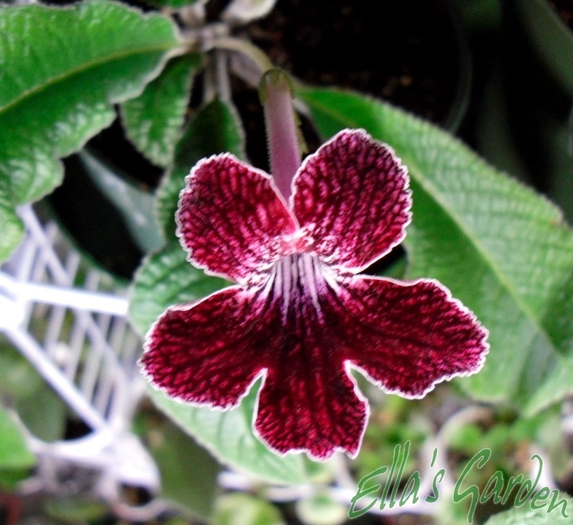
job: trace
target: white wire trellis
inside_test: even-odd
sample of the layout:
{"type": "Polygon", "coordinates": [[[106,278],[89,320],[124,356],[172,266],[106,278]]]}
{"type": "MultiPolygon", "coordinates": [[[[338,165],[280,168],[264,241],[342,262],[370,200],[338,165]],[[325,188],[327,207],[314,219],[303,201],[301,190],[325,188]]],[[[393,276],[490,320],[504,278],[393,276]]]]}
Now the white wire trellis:
{"type": "Polygon", "coordinates": [[[92,431],[86,436],[77,440],[46,443],[29,434],[29,443],[37,456],[63,460],[97,469],[100,473],[100,491],[110,496],[122,484],[131,484],[154,490],[159,486],[159,476],[155,464],[143,446],[130,431],[134,411],[145,390],[145,384],[136,367],[142,343],[126,321],[127,301],[103,273],[86,267],[78,253],[69,247],[53,223],[41,224],[31,207],[25,207],[18,211],[26,227],[26,239],[10,259],[0,270],[0,329],[70,408],[92,431]]]}

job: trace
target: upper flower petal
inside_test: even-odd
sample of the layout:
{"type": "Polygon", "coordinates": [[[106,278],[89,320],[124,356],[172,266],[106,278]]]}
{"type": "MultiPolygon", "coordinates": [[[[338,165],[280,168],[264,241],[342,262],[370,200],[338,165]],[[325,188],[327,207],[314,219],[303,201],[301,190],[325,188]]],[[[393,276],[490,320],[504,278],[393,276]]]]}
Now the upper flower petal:
{"type": "Polygon", "coordinates": [[[350,362],[357,366],[381,387],[388,391],[396,392],[408,397],[423,397],[436,383],[456,376],[473,374],[481,368],[489,347],[486,342],[487,332],[477,321],[474,315],[458,301],[451,298],[450,292],[437,282],[430,280],[422,280],[411,283],[401,283],[386,279],[354,276],[341,287],[341,298],[344,302],[348,316],[347,324],[352,326],[354,343],[347,355],[350,362]]]}
{"type": "Polygon", "coordinates": [[[235,285],[215,293],[198,303],[171,307],[159,318],[147,335],[141,363],[145,374],[155,386],[164,390],[171,396],[183,401],[226,408],[236,405],[267,364],[265,342],[251,336],[252,325],[263,313],[264,303],[253,301],[253,296],[235,285]]]}
{"type": "Polygon", "coordinates": [[[346,130],[339,133],[316,152],[306,158],[294,179],[294,192],[291,198],[294,214],[306,235],[310,250],[322,256],[327,263],[355,272],[359,272],[388,252],[404,239],[406,226],[410,221],[411,200],[406,169],[388,146],[375,141],[363,130],[346,130]]]}
{"type": "Polygon", "coordinates": [[[229,154],[213,156],[198,163],[187,178],[186,187],[181,193],[177,217],[178,225],[178,234],[184,247],[188,250],[190,261],[212,273],[243,283],[259,281],[276,260],[288,250],[286,236],[296,231],[296,224],[290,212],[275,190],[268,175],[247,165],[229,154]]]}

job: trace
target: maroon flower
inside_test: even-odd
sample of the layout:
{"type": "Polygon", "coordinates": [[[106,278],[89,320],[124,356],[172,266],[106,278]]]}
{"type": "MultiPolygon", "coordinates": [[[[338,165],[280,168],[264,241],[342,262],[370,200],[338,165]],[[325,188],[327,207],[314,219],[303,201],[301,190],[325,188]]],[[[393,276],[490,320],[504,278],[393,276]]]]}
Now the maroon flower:
{"type": "Polygon", "coordinates": [[[263,377],[254,424],[255,431],[262,440],[279,453],[302,449],[315,459],[324,460],[340,449],[355,457],[359,449],[368,414],[368,406],[349,370],[355,368],[384,390],[412,398],[423,397],[437,382],[479,371],[487,351],[486,332],[473,315],[440,284],[428,279],[406,282],[358,274],[401,242],[410,219],[411,202],[406,169],[390,149],[360,130],[344,130],[307,158],[298,169],[289,189],[279,192],[270,176],[224,153],[199,162],[189,175],[178,206],[178,234],[192,264],[238,283],[195,303],[170,307],[158,320],[148,334],[142,364],[152,383],[180,401],[226,409],[237,405],[258,377],[263,377]]]}

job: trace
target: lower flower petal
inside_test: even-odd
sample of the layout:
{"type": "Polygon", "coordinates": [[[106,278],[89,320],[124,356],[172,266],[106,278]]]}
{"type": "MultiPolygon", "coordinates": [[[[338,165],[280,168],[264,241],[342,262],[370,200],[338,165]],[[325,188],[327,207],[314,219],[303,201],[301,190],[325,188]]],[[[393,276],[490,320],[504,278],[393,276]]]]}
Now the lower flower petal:
{"type": "Polygon", "coordinates": [[[368,406],[358,390],[345,362],[347,342],[343,328],[346,314],[336,298],[334,276],[314,257],[302,254],[285,258],[275,267],[272,284],[265,291],[268,297],[267,339],[271,352],[270,363],[260,393],[255,429],[264,442],[280,453],[296,450],[305,451],[314,459],[325,460],[339,449],[354,457],[359,449],[366,423],[368,406]]]}
{"type": "MultiPolygon", "coordinates": [[[[176,398],[188,402],[226,408],[235,406],[260,374],[264,374],[265,379],[261,388],[254,430],[270,447],[281,453],[302,449],[315,459],[328,459],[336,450],[343,450],[353,456],[358,452],[367,419],[368,408],[344,364],[343,355],[334,351],[340,345],[336,328],[326,321],[339,322],[331,314],[324,318],[316,296],[300,286],[301,281],[295,278],[292,282],[293,291],[288,301],[273,287],[248,292],[234,285],[195,304],[172,307],[160,317],[148,334],[141,363],[145,373],[154,385],[176,398]]],[[[321,281],[315,284],[317,292],[333,292],[321,281]]],[[[298,262],[302,274],[305,264],[303,260],[298,262]]]]}
{"type": "Polygon", "coordinates": [[[411,283],[400,283],[386,279],[357,276],[350,279],[342,288],[346,310],[350,317],[349,324],[354,325],[354,343],[348,354],[349,361],[361,369],[375,382],[385,390],[402,394],[407,397],[422,397],[437,383],[454,377],[473,374],[481,368],[489,347],[486,342],[487,332],[478,322],[473,314],[458,301],[452,298],[448,290],[437,282],[430,280],[422,280],[411,283]]]}
{"type": "Polygon", "coordinates": [[[472,313],[451,297],[445,288],[429,279],[410,283],[332,272],[315,257],[302,254],[286,257],[275,266],[264,286],[246,290],[236,286],[216,293],[193,305],[172,307],[163,314],[148,334],[142,365],[153,384],[182,401],[226,408],[237,404],[258,376],[264,375],[255,422],[255,430],[264,442],[280,453],[301,449],[318,460],[328,459],[338,449],[353,456],[359,451],[369,409],[349,372],[349,367],[355,366],[384,389],[410,397],[421,397],[438,382],[459,375],[466,375],[479,371],[487,351],[486,330],[479,325],[472,313]]]}
{"type": "Polygon", "coordinates": [[[312,343],[305,343],[292,350],[293,354],[287,366],[272,368],[268,372],[259,396],[259,405],[255,428],[260,437],[270,446],[280,453],[296,450],[306,451],[310,457],[319,460],[325,460],[338,450],[344,451],[352,457],[358,453],[368,414],[368,406],[355,387],[355,383],[342,363],[329,355],[328,348],[322,345],[312,348],[312,343]],[[316,355],[308,355],[309,350],[316,355]]]}
{"type": "Polygon", "coordinates": [[[144,372],[154,385],[179,400],[200,404],[209,404],[216,407],[227,408],[237,405],[266,365],[267,349],[252,330],[253,325],[262,314],[261,308],[264,304],[255,302],[252,295],[237,287],[229,287],[195,304],[171,307],[160,317],[147,335],[144,352],[141,362],[144,372]]]}

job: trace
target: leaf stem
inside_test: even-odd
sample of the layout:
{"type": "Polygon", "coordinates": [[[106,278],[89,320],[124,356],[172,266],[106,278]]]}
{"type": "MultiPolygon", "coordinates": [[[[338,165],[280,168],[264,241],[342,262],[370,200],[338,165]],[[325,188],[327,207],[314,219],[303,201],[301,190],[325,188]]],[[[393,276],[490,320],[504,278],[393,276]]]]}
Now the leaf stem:
{"type": "Polygon", "coordinates": [[[214,40],[207,46],[209,50],[215,48],[228,50],[237,52],[247,57],[255,64],[262,73],[275,67],[267,55],[259,48],[248,41],[232,37],[222,37],[214,40]]]}
{"type": "Polygon", "coordinates": [[[216,83],[217,92],[220,99],[224,102],[231,102],[231,89],[229,77],[228,53],[224,50],[218,49],[214,51],[216,83]]]}

